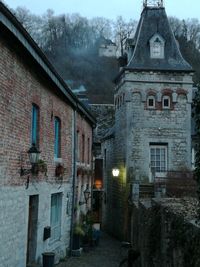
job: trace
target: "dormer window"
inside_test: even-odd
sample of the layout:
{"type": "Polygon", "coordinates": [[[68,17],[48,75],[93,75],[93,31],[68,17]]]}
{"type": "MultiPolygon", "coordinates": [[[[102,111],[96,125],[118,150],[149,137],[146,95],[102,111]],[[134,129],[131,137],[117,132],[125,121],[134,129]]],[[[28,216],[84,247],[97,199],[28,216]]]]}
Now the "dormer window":
{"type": "Polygon", "coordinates": [[[165,42],[163,38],[158,34],[155,34],[150,40],[150,57],[152,58],[159,59],[163,59],[164,57],[164,50],[165,42]]]}

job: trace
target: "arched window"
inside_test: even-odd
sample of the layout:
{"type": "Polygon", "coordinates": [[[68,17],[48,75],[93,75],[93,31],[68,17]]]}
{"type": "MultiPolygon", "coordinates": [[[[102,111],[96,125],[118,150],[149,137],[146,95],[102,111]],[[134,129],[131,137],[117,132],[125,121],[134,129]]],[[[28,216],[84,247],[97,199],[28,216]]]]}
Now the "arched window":
{"type": "Polygon", "coordinates": [[[163,96],[162,101],[162,108],[165,109],[170,109],[171,105],[171,101],[170,96],[165,96],[167,95],[163,96]]]}
{"type": "Polygon", "coordinates": [[[148,95],[147,102],[147,108],[151,109],[155,109],[155,96],[151,95],[149,97],[148,95]]]}
{"type": "Polygon", "coordinates": [[[38,149],[39,147],[39,108],[36,104],[32,104],[32,119],[31,136],[31,144],[35,144],[38,149]]]}
{"type": "Polygon", "coordinates": [[[57,117],[55,117],[54,120],[54,157],[56,158],[60,158],[61,156],[61,122],[59,118],[57,117]]]}

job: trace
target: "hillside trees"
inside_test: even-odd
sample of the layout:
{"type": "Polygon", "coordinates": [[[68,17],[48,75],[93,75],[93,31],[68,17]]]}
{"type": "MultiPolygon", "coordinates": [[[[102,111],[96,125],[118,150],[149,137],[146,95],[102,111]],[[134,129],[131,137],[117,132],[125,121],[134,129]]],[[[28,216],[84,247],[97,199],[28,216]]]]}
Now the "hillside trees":
{"type": "Polygon", "coordinates": [[[131,20],[128,22],[125,21],[122,17],[123,16],[118,16],[116,22],[114,22],[114,33],[116,44],[118,44],[118,47],[120,51],[120,56],[123,56],[124,54],[125,44],[127,39],[131,37],[133,37],[133,35],[135,31],[137,22],[133,20],[131,20]]]}
{"type": "Polygon", "coordinates": [[[193,68],[195,72],[193,80],[195,84],[196,85],[200,83],[200,63],[199,65],[200,59],[200,24],[198,20],[196,19],[180,20],[176,18],[172,17],[169,20],[173,31],[175,36],[177,40],[182,54],[185,59],[190,63],[193,68]]]}
{"type": "MultiPolygon", "coordinates": [[[[118,56],[125,54],[125,45],[127,38],[133,38],[136,27],[136,21],[126,21],[120,16],[114,21],[100,17],[88,19],[77,14],[69,14],[55,15],[53,11],[49,9],[43,16],[37,16],[33,14],[25,8],[18,8],[13,11],[19,20],[24,26],[44,52],[66,82],[67,81],[76,81],[76,86],[83,85],[87,88],[90,100],[94,103],[113,103],[113,98],[114,86],[112,82],[118,71],[118,63],[116,58],[100,58],[98,55],[98,50],[101,38],[104,37],[115,41],[118,49],[118,56]]],[[[180,20],[172,16],[169,20],[175,36],[178,41],[180,49],[184,58],[190,63],[195,71],[194,80],[195,84],[200,83],[200,55],[199,51],[200,47],[200,22],[196,19],[180,20]]]]}

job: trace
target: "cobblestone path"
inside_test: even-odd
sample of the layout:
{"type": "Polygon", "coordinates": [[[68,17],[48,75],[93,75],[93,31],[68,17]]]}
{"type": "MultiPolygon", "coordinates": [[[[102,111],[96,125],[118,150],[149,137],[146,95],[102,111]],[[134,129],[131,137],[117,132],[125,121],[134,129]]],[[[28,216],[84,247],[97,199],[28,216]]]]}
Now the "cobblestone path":
{"type": "Polygon", "coordinates": [[[72,257],[61,263],[55,266],[58,267],[118,267],[121,258],[120,247],[120,242],[104,233],[103,233],[98,246],[88,252],[82,252],[81,256],[79,257],[72,257]]]}

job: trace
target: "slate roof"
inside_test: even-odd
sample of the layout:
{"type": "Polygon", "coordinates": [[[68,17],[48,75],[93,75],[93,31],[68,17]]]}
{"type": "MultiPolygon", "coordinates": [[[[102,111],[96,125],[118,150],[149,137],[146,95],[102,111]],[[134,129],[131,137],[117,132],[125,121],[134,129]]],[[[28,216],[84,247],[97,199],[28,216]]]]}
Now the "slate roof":
{"type": "Polygon", "coordinates": [[[145,7],[142,12],[135,36],[136,43],[133,55],[125,69],[134,70],[152,70],[175,71],[187,71],[191,72],[192,68],[183,58],[181,54],[174,36],[170,26],[168,20],[164,7],[145,7]],[[157,33],[162,36],[165,41],[165,55],[164,59],[154,59],[150,58],[150,45],[149,40],[157,33]]]}

